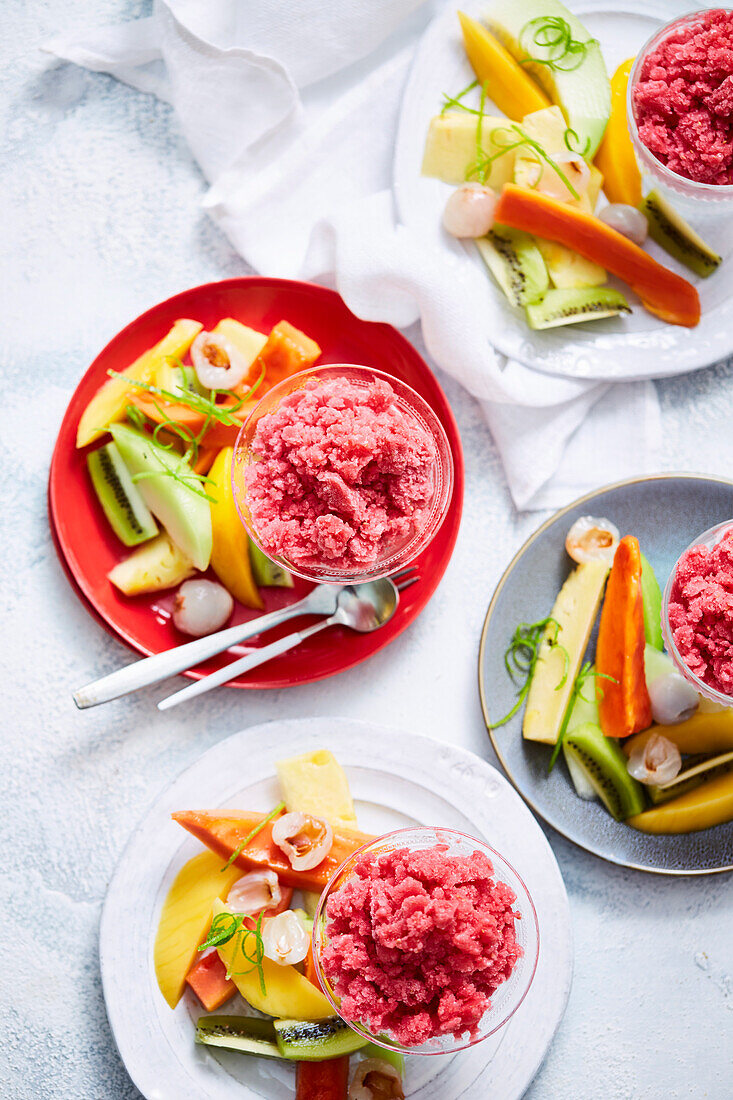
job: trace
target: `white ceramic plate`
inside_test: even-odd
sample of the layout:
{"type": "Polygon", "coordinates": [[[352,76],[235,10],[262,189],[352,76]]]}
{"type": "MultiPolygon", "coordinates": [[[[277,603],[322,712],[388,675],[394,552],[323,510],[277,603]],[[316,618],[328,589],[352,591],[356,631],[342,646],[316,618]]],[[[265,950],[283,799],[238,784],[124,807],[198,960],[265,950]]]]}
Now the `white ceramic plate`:
{"type": "MultiPolygon", "coordinates": [[[[405,1079],[410,1100],[457,1100],[462,1097],[514,1100],[524,1093],[544,1057],[564,1011],[572,977],[572,947],[568,903],[559,870],[547,840],[519,796],[495,769],[466,751],[419,737],[364,723],[330,718],[275,722],[241,731],[208,751],[161,795],[126,846],[110,885],[103,910],[100,934],[100,957],[105,1000],[115,1041],[132,1080],[148,1100],[293,1100],[293,1068],[194,1045],[194,1021],[201,1014],[194,997],[187,993],[173,1012],[158,992],[153,969],[153,942],[161,905],[176,871],[202,847],[170,820],[170,812],[182,808],[241,807],[268,811],[279,799],[273,763],[276,759],[319,747],[331,748],[346,769],[362,829],[376,833],[417,823],[449,826],[484,839],[510,861],[525,881],[535,903],[540,931],[540,955],[534,982],[518,1011],[498,1034],[453,1057],[410,1057],[405,1079]]],[[[236,1011],[236,1002],[230,1002],[224,1011],[236,1011]]]]}
{"type": "MultiPolygon", "coordinates": [[[[665,324],[648,314],[621,283],[608,282],[624,290],[634,308],[631,316],[532,333],[525,321],[523,312],[510,306],[485,269],[475,247],[453,240],[441,229],[441,213],[452,188],[440,181],[420,176],[425,139],[430,119],[441,110],[443,93],[456,93],[472,81],[473,73],[465,56],[455,6],[451,3],[427,30],[418,49],[404,95],[394,165],[394,184],[400,220],[436,248],[436,261],[445,264],[447,274],[459,259],[474,266],[485,280],[485,339],[502,353],[542,372],[582,378],[612,380],[671,376],[709,365],[733,352],[733,280],[730,255],[718,273],[703,281],[651,243],[648,250],[662,263],[674,269],[699,286],[703,318],[695,330],[665,324]]],[[[700,5],[688,0],[571,0],[570,5],[600,42],[610,75],[621,61],[633,55],[660,25],[700,5]]],[[[467,0],[459,6],[478,19],[488,0],[467,0]]],[[[486,110],[498,113],[490,104],[486,110]]]]}

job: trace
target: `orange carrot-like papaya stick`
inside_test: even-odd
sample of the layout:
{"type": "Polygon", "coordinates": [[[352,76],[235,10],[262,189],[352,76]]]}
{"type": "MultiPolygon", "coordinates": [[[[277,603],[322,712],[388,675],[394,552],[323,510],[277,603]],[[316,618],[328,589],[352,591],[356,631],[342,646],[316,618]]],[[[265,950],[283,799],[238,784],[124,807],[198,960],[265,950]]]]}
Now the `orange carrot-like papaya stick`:
{"type": "Polygon", "coordinates": [[[700,301],[696,288],[685,279],[658,263],[640,247],[594,216],[532,190],[506,183],[495,209],[495,222],[562,244],[589,260],[600,264],[629,285],[649,311],[667,322],[693,328],[700,321],[700,301]]]}
{"type": "Polygon", "coordinates": [[[642,564],[638,540],[631,535],[620,540],[608,581],[601,615],[596,653],[597,686],[601,727],[606,736],[617,738],[629,736],[649,727],[652,722],[651,704],[645,677],[645,638],[641,584],[642,564]]]}
{"type": "Polygon", "coordinates": [[[208,811],[180,811],[171,815],[174,819],[226,862],[244,840],[248,840],[234,862],[245,871],[259,869],[274,869],[283,885],[320,894],[340,864],[362,846],[372,841],[374,837],[360,832],[342,829],[333,829],[333,844],[329,855],[313,870],[295,871],[284,854],[272,841],[272,821],[268,821],[251,839],[247,839],[252,831],[263,821],[266,815],[252,812],[231,810],[208,811]]]}

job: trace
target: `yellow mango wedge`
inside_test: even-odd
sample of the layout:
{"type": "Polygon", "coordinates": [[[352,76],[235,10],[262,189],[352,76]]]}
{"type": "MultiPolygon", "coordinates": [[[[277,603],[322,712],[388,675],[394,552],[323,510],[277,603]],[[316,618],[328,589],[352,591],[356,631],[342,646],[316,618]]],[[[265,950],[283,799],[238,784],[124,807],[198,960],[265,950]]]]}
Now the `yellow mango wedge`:
{"type": "Polygon", "coordinates": [[[624,751],[628,757],[637,746],[641,747],[655,734],[661,734],[676,745],[682,754],[719,754],[733,750],[733,708],[708,713],[698,712],[686,721],[673,725],[655,725],[625,741],[623,745],[624,751]]]}
{"type": "Polygon", "coordinates": [[[550,100],[542,90],[522,68],[501,43],[480,23],[459,11],[458,15],[468,58],[480,83],[486,86],[487,94],[500,110],[515,121],[521,120],[526,114],[550,106],[550,100]]]}
{"type": "Polygon", "coordinates": [[[160,991],[171,1008],[176,1006],[184,990],[186,976],[195,959],[198,947],[206,936],[210,926],[214,902],[228,894],[230,888],[242,874],[241,868],[234,866],[224,871],[222,858],[209,851],[205,851],[187,862],[175,878],[163,905],[154,946],[154,967],[160,991]]]}
{"type": "Polygon", "coordinates": [[[211,504],[212,532],[213,538],[210,564],[221,582],[236,599],[247,607],[261,609],[263,605],[262,597],[253,577],[249,554],[249,538],[236,509],[231,482],[231,470],[233,455],[233,447],[226,447],[219,452],[208,474],[211,481],[208,486],[209,495],[217,501],[211,504]]]}
{"type": "Polygon", "coordinates": [[[595,158],[595,163],[604,176],[604,194],[610,203],[622,203],[638,206],[642,199],[641,178],[629,132],[627,117],[627,91],[630,72],[635,58],[630,58],[619,66],[611,81],[611,113],[604,136],[595,158]]]}
{"type": "Polygon", "coordinates": [[[84,411],[78,426],[76,444],[77,448],[84,447],[101,437],[111,423],[124,419],[126,406],[132,388],[127,379],[148,383],[152,383],[160,363],[168,357],[182,358],[188,351],[191,344],[203,327],[200,323],[192,320],[182,319],[176,321],[166,336],[157,344],[142,355],[116,377],[111,377],[97,392],[84,411]]]}
{"type": "MultiPolygon", "coordinates": [[[[239,946],[240,940],[236,937],[217,949],[221,959],[231,973],[231,977],[240,993],[250,1005],[260,1011],[275,1017],[305,1020],[320,1020],[333,1015],[333,1009],[320,991],[292,965],[282,966],[266,958],[262,962],[266,993],[262,992],[259,974],[243,956],[239,946]]],[[[228,911],[221,902],[214,902],[214,914],[228,911]]]]}
{"type": "Polygon", "coordinates": [[[336,827],[355,828],[357,821],[352,799],[345,773],[332,753],[326,749],[312,752],[277,762],[276,767],[283,798],[289,812],[297,811],[323,818],[336,827]]]}
{"type": "Polygon", "coordinates": [[[690,791],[659,806],[627,818],[625,823],[638,830],[654,834],[667,834],[688,833],[703,830],[733,820],[733,770],[708,781],[690,791]]]}

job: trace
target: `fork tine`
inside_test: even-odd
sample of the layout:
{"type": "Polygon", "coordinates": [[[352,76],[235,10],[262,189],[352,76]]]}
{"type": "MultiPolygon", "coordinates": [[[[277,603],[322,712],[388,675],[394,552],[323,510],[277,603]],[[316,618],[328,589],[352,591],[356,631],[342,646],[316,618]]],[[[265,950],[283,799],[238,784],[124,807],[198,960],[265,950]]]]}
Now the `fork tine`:
{"type": "Polygon", "coordinates": [[[408,580],[395,586],[400,594],[412,585],[418,582],[420,578],[418,576],[414,576],[408,580]]]}
{"type": "Polygon", "coordinates": [[[398,572],[392,575],[391,579],[395,582],[405,578],[410,574],[415,572],[416,566],[413,565],[405,568],[398,572]]]}

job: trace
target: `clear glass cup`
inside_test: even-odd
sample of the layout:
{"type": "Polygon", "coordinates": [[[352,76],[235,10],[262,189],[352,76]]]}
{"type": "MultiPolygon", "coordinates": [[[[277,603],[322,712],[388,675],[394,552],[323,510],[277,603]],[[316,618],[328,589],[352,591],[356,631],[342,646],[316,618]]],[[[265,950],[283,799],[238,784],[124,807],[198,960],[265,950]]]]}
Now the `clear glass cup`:
{"type": "Polygon", "coordinates": [[[676,575],[679,560],[693,548],[702,545],[711,549],[720,541],[724,534],[733,528],[733,520],[727,520],[705,531],[690,544],[677,560],[668,580],[663,594],[662,609],[662,632],[666,648],[679,673],[706,699],[720,707],[727,708],[733,707],[733,696],[723,694],[701,680],[691,671],[680,654],[675,643],[669,619],[669,607],[673,583],[676,575]]]}
{"type": "Polygon", "coordinates": [[[390,575],[411,562],[425,549],[438,530],[445,516],[452,496],[454,481],[454,468],[452,454],[446,434],[437,416],[420,395],[404,383],[388,374],[359,365],[338,364],[304,370],[286,379],[266,393],[245,422],[237,438],[232,465],[232,482],[235,501],[239,515],[250,537],[263,552],[297,576],[318,583],[355,583],[390,575]],[[313,380],[326,381],[342,377],[365,387],[377,380],[386,381],[392,387],[399,408],[432,438],[436,455],[434,492],[424,524],[401,543],[389,546],[381,557],[356,572],[327,561],[307,567],[290,560],[283,555],[274,555],[262,543],[252,519],[248,503],[245,476],[247,468],[259,458],[254,448],[254,438],[259,420],[277,409],[284,398],[313,380]]]}
{"type": "Polygon", "coordinates": [[[323,970],[322,957],[326,944],[326,908],[331,897],[353,872],[356,861],[365,853],[381,854],[404,848],[415,850],[432,848],[439,843],[448,845],[448,854],[466,856],[477,850],[483,852],[492,863],[495,879],[508,885],[516,895],[515,907],[521,914],[522,919],[515,922],[516,941],[524,949],[509,978],[497,988],[491,998],[491,1004],[480,1021],[476,1032],[472,1037],[466,1033],[458,1039],[451,1035],[435,1037],[416,1046],[405,1046],[383,1033],[375,1034],[364,1023],[347,1019],[349,1026],[370,1041],[384,1048],[414,1055],[451,1054],[470,1047],[492,1035],[508,1022],[525,998],[534,978],[538,962],[540,933],[535,907],[525,883],[509,862],[486,843],[455,830],[416,826],[389,833],[362,847],[338,868],[321,896],[314,920],[312,944],[315,970],[324,993],[336,1013],[340,1015],[340,1003],[323,970]]]}
{"type": "Polygon", "coordinates": [[[663,40],[682,27],[700,22],[712,11],[722,10],[716,8],[691,12],[668,23],[658,30],[640,49],[630,74],[628,85],[627,112],[630,136],[642,174],[650,181],[650,187],[660,192],[681,215],[688,217],[700,217],[710,219],[729,219],[733,211],[733,185],[720,185],[699,183],[678,174],[661,163],[642,141],[639,135],[637,113],[633,92],[639,80],[643,63],[647,55],[655,50],[663,40]]]}

